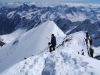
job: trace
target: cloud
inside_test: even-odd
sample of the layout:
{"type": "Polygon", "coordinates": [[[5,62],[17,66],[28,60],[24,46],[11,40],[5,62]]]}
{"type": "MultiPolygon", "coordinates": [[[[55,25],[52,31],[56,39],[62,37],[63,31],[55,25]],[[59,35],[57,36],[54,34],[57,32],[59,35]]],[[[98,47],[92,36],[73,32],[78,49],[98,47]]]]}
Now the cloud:
{"type": "Polygon", "coordinates": [[[56,2],[64,2],[77,3],[100,3],[100,0],[0,0],[0,2],[53,2],[51,3],[56,2]]]}

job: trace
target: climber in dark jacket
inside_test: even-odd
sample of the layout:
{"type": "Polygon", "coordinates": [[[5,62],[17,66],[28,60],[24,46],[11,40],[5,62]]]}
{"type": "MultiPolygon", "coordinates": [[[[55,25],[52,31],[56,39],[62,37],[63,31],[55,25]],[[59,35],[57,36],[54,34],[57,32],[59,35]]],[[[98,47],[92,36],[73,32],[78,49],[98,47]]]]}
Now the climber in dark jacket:
{"type": "Polygon", "coordinates": [[[50,51],[51,52],[54,50],[55,50],[56,44],[56,38],[53,33],[51,36],[51,43],[49,43],[49,45],[51,44],[50,48],[49,46],[50,51]],[[53,50],[51,49],[53,48],[53,50]]]}

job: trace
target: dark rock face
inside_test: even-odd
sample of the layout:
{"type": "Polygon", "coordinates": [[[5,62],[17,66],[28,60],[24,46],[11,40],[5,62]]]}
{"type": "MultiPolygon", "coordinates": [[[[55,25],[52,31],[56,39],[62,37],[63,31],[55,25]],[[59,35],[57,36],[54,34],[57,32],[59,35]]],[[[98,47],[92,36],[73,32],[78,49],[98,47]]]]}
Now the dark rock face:
{"type": "Polygon", "coordinates": [[[4,44],[5,46],[5,43],[1,41],[0,42],[0,43],[1,48],[4,44]]]}
{"type": "Polygon", "coordinates": [[[100,60],[100,55],[93,57],[97,59],[100,60]]]}

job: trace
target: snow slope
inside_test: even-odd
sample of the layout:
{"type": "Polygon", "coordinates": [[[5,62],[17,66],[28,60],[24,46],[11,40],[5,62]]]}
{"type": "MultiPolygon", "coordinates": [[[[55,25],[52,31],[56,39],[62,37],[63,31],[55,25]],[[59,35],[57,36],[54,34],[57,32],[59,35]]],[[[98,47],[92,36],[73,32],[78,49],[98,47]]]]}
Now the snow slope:
{"type": "Polygon", "coordinates": [[[0,36],[3,40],[3,42],[8,43],[12,42],[13,41],[17,38],[19,37],[27,31],[25,30],[17,29],[19,30],[17,30],[10,34],[2,35],[0,36]]]}
{"type": "Polygon", "coordinates": [[[57,48],[56,51],[51,52],[53,53],[49,53],[48,51],[45,51],[37,55],[29,57],[28,59],[24,60],[17,64],[11,67],[5,71],[0,74],[3,75],[100,75],[100,67],[97,65],[100,65],[100,61],[89,57],[88,58],[86,45],[84,41],[85,33],[83,32],[79,32],[72,34],[65,38],[66,39],[71,38],[69,39],[73,39],[69,41],[64,43],[64,45],[57,48]],[[85,54],[83,57],[81,54],[81,51],[83,49],[85,54]],[[79,52],[80,54],[78,54],[78,50],[79,52]],[[82,38],[79,37],[81,36],[82,38]]]}
{"type": "MultiPolygon", "coordinates": [[[[48,47],[48,42],[50,42],[51,34],[55,34],[55,35],[57,38],[58,41],[58,38],[62,41],[65,36],[65,35],[56,25],[53,21],[48,21],[41,24],[41,25],[37,27],[32,29],[25,33],[14,41],[15,42],[12,42],[6,45],[1,48],[0,49],[0,67],[3,67],[1,68],[0,69],[0,73],[6,69],[19,62],[23,60],[25,56],[26,57],[30,57],[29,56],[38,54],[41,50],[42,51],[48,47]]],[[[60,42],[59,40],[58,44],[60,42]]]]}

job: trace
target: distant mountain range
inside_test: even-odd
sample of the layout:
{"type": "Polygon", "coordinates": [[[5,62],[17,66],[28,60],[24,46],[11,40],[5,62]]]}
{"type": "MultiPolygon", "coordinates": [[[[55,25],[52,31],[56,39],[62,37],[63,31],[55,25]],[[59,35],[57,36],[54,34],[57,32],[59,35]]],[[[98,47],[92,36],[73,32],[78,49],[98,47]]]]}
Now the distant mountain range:
{"type": "Polygon", "coordinates": [[[70,4],[66,3],[68,4],[55,5],[51,4],[51,5],[44,3],[38,4],[40,3],[21,3],[17,2],[15,3],[1,3],[0,8],[0,35],[7,34],[12,32],[18,29],[18,28],[25,29],[29,30],[48,20],[54,21],[62,31],[63,31],[67,34],[79,31],[88,31],[93,37],[93,38],[97,39],[100,38],[100,5],[88,4],[87,5],[83,4],[70,4]]]}
{"type": "Polygon", "coordinates": [[[0,39],[1,43],[0,52],[0,68],[0,75],[51,75],[100,75],[99,67],[100,61],[96,60],[100,58],[100,5],[92,4],[77,4],[67,3],[61,4],[33,3],[35,2],[29,3],[24,3],[17,2],[13,3],[0,3],[0,39]],[[55,51],[54,51],[50,53],[49,50],[48,42],[52,41],[51,40],[51,34],[54,34],[56,38],[57,45],[56,46],[55,51]],[[88,32],[89,36],[87,35],[86,37],[86,32],[88,32]],[[91,58],[92,55],[95,58],[91,58]],[[3,42],[4,43],[6,44],[4,46],[3,42]]]}

